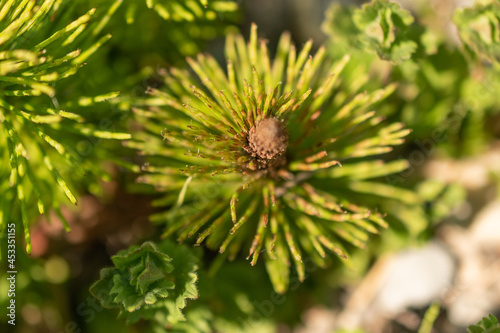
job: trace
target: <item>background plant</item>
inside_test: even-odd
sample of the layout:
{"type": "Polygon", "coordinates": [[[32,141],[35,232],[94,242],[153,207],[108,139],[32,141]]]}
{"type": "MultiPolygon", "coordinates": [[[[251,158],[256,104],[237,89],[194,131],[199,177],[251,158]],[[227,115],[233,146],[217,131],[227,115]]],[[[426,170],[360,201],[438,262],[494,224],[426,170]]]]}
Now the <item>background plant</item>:
{"type": "MultiPolygon", "coordinates": [[[[498,104],[495,97],[499,86],[497,69],[490,63],[483,63],[465,51],[472,48],[493,51],[497,42],[493,39],[486,41],[478,37],[481,33],[476,26],[470,24],[475,14],[487,26],[495,27],[499,24],[496,14],[498,4],[479,5],[473,9],[457,10],[454,20],[458,27],[463,44],[459,47],[446,32],[415,21],[412,14],[393,3],[385,1],[375,1],[360,8],[332,5],[323,24],[323,30],[331,36],[330,50],[335,57],[344,52],[352,53],[354,58],[352,71],[357,73],[357,85],[377,85],[386,82],[398,82],[398,87],[384,110],[389,115],[397,114],[413,131],[409,139],[418,140],[431,139],[435,147],[442,147],[441,151],[454,156],[477,153],[484,149],[493,135],[485,126],[498,109],[498,104]],[[482,41],[481,47],[477,46],[482,41]]],[[[482,33],[495,35],[495,30],[482,31],[482,33]]],[[[423,17],[427,8],[424,6],[421,10],[423,17]]]]}
{"type": "Polygon", "coordinates": [[[500,326],[496,317],[490,314],[486,317],[485,317],[479,322],[475,325],[470,325],[467,329],[468,332],[473,333],[482,333],[489,332],[493,333],[500,332],[500,326]]]}
{"type": "Polygon", "coordinates": [[[90,289],[91,293],[100,300],[101,304],[107,308],[120,308],[119,317],[127,317],[127,323],[133,323],[141,319],[155,320],[160,325],[164,326],[168,323],[174,324],[180,320],[186,320],[181,311],[185,307],[187,298],[198,298],[198,292],[195,284],[197,279],[196,272],[197,268],[196,259],[187,249],[165,241],[157,246],[150,242],[145,242],[139,247],[132,247],[119,253],[111,258],[116,267],[101,270],[100,279],[90,289]]]}

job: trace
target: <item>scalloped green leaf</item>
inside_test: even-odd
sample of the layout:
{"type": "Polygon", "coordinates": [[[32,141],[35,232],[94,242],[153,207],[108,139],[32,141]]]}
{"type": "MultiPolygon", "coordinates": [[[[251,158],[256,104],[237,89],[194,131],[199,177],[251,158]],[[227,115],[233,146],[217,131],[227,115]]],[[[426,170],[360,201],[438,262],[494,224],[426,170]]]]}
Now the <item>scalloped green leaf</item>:
{"type": "Polygon", "coordinates": [[[380,58],[396,63],[409,59],[417,48],[417,44],[413,41],[406,39],[405,36],[414,20],[411,14],[407,11],[401,8],[399,4],[385,0],[375,0],[370,3],[355,11],[353,18],[354,23],[361,33],[359,37],[362,42],[373,52],[377,53],[380,58]]]}
{"type": "Polygon", "coordinates": [[[106,308],[119,308],[119,318],[126,318],[127,323],[133,323],[141,319],[155,320],[164,324],[185,320],[181,310],[186,306],[186,299],[198,298],[196,283],[197,258],[187,248],[165,241],[157,245],[152,242],[146,242],[139,246],[133,246],[120,252],[111,258],[116,268],[106,268],[101,271],[101,278],[91,287],[90,291],[101,303],[106,308]]]}
{"type": "Polygon", "coordinates": [[[464,45],[470,54],[485,58],[493,62],[500,62],[500,3],[492,0],[490,4],[478,3],[474,7],[459,9],[454,14],[453,20],[458,29],[459,35],[464,45]]]}
{"type": "Polygon", "coordinates": [[[470,325],[467,329],[468,333],[500,333],[500,326],[496,317],[490,314],[488,316],[483,318],[475,325],[470,325]]]}

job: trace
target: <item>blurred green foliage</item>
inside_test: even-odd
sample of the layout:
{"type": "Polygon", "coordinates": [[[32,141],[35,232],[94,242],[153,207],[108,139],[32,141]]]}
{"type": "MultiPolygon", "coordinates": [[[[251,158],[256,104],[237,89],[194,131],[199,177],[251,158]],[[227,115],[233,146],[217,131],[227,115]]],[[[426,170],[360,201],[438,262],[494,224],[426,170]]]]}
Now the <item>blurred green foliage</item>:
{"type": "Polygon", "coordinates": [[[374,50],[378,54],[380,58],[396,63],[409,59],[416,49],[418,45],[406,36],[410,26],[414,20],[410,13],[400,7],[397,3],[389,2],[382,0],[376,1],[364,5],[361,9],[356,11],[352,17],[354,23],[361,33],[360,40],[368,50],[374,50]]]}
{"type": "Polygon", "coordinates": [[[500,4],[496,1],[486,1],[485,4],[480,2],[472,8],[464,8],[457,11],[454,16],[454,21],[458,28],[460,37],[469,55],[473,57],[484,57],[492,62],[500,63],[500,4]]]}
{"type": "MultiPolygon", "coordinates": [[[[453,156],[467,155],[478,153],[485,149],[494,134],[487,127],[488,119],[500,109],[500,105],[496,97],[500,91],[500,77],[495,66],[470,59],[463,51],[461,47],[452,41],[452,37],[441,31],[422,24],[421,18],[415,22],[410,13],[400,8],[398,4],[385,1],[376,1],[359,9],[332,4],[322,28],[329,36],[328,51],[336,58],[350,52],[353,59],[351,67],[347,67],[346,74],[353,77],[351,84],[367,88],[384,85],[390,82],[397,82],[398,87],[382,110],[389,116],[399,118],[413,131],[409,138],[411,142],[427,146],[432,150],[439,149],[441,153],[453,156]],[[406,50],[412,49],[412,58],[404,57],[392,58],[390,53],[401,39],[410,46],[400,47],[406,50]],[[380,57],[375,57],[371,53],[376,53],[380,57]],[[392,60],[391,64],[384,60],[392,60]]],[[[481,11],[483,16],[491,18],[491,27],[497,26],[494,19],[498,3],[485,7],[480,5],[464,12],[481,11]]],[[[461,32],[462,39],[472,43],[471,39],[465,36],[468,22],[457,13],[455,20],[461,32]]],[[[425,16],[425,9],[420,15],[425,16]]],[[[431,153],[422,149],[425,154],[431,153]]]]}
{"type": "Polygon", "coordinates": [[[490,314],[486,317],[485,317],[479,322],[475,325],[471,325],[467,328],[467,332],[470,333],[499,333],[500,331],[500,324],[498,324],[498,321],[496,317],[490,314]]]}
{"type": "Polygon", "coordinates": [[[3,192],[0,204],[0,228],[3,233],[7,221],[16,221],[19,215],[23,223],[27,253],[31,251],[29,225],[35,217],[32,207],[38,207],[38,212],[42,214],[54,209],[69,230],[68,225],[59,210],[65,195],[71,204],[77,204],[75,189],[96,189],[98,178],[110,179],[101,163],[105,155],[112,156],[101,142],[105,139],[128,140],[132,135],[115,131],[120,114],[111,112],[108,106],[102,103],[118,94],[103,91],[101,95],[87,96],[73,92],[77,72],[111,35],[101,35],[102,26],[109,18],[110,12],[102,13],[93,19],[96,9],[91,9],[80,17],[76,16],[74,2],[53,1],[39,2],[2,1],[0,44],[1,50],[0,75],[0,132],[0,186],[3,192]]]}

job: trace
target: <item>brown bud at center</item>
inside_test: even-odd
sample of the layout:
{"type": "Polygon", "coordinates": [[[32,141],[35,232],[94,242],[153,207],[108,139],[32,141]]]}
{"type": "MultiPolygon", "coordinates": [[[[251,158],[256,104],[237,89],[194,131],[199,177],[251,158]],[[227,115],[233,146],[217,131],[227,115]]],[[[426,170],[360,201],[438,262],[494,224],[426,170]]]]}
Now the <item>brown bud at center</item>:
{"type": "Polygon", "coordinates": [[[279,156],[285,152],[288,144],[288,138],[285,126],[282,122],[275,118],[266,118],[257,123],[254,127],[252,127],[248,133],[248,144],[253,156],[263,160],[270,160],[279,156]]]}

